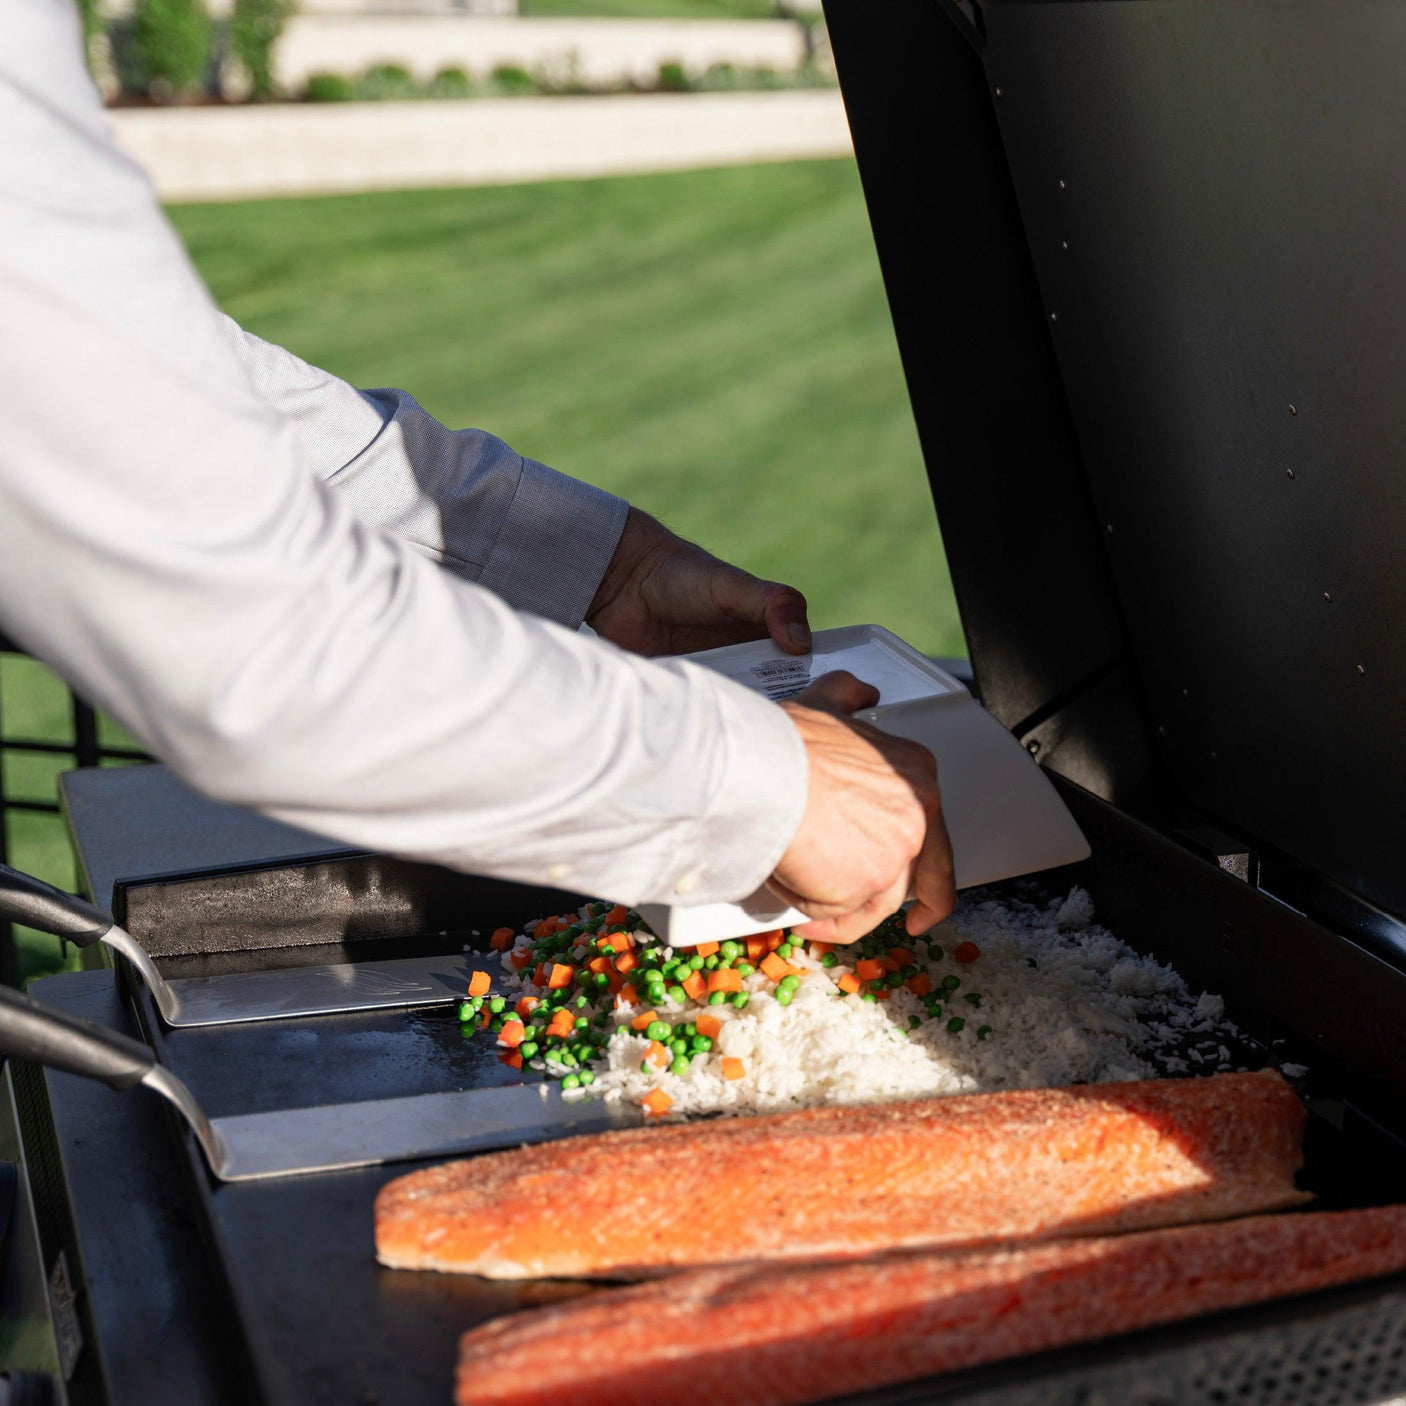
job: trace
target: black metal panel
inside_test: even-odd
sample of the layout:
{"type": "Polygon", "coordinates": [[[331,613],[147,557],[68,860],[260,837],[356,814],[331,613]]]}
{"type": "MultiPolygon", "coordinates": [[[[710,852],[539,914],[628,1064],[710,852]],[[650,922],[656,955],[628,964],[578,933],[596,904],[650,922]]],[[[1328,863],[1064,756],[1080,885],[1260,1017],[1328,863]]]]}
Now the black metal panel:
{"type": "Polygon", "coordinates": [[[987,70],[1043,293],[1137,659],[1141,684],[1179,790],[1231,827],[1264,841],[1393,913],[1406,915],[1406,726],[1406,569],[1406,7],[1384,0],[1269,0],[1011,4],[985,5],[987,70]]]}
{"type": "MultiPolygon", "coordinates": [[[[894,323],[982,702],[1006,725],[1020,732],[1106,674],[1125,649],[1101,547],[980,62],[966,36],[935,0],[827,0],[826,13],[894,323]]],[[[1139,784],[1138,776],[1109,777],[1110,794],[1139,784]]],[[[1136,702],[1128,695],[1121,707],[1136,718],[1136,702]]]]}

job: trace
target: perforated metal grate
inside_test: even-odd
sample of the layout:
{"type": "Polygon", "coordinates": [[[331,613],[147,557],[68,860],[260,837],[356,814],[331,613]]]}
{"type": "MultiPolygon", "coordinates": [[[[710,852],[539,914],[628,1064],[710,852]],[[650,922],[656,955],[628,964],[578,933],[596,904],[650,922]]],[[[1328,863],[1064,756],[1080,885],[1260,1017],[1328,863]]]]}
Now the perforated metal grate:
{"type": "Polygon", "coordinates": [[[949,1401],[967,1406],[1406,1406],[1406,1293],[1394,1291],[1336,1310],[1284,1308],[1284,1320],[1227,1334],[1223,1328],[1205,1341],[1152,1345],[1135,1354],[1130,1346],[1113,1361],[1097,1364],[1098,1348],[1088,1349],[1092,1361],[1068,1363],[1069,1353],[1040,1373],[1038,1381],[1021,1381],[1017,1364],[1002,1370],[1002,1385],[923,1393],[921,1387],[888,1395],[890,1402],[949,1401]]]}

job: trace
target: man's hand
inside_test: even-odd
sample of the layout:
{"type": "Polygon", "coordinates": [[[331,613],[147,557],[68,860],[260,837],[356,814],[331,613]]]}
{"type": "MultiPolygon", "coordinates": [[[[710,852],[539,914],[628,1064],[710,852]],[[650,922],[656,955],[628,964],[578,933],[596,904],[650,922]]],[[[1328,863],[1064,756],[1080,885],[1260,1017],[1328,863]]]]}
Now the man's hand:
{"type": "Polygon", "coordinates": [[[951,850],[942,815],[933,754],[912,741],[891,736],[846,715],[879,702],[878,691],[845,672],[825,675],[784,705],[806,745],[811,786],[802,822],[767,887],[817,920],[801,930],[814,941],[847,942],[860,938],[914,894],[918,900],[907,916],[907,930],[915,936],[950,914],[955,898],[951,850]]]}
{"type": "Polygon", "coordinates": [[[782,649],[799,655],[812,647],[805,598],[795,588],[758,579],[680,538],[647,515],[631,507],[621,540],[586,616],[587,623],[602,636],[631,651],[646,655],[684,653],[769,637],[782,649]]]}

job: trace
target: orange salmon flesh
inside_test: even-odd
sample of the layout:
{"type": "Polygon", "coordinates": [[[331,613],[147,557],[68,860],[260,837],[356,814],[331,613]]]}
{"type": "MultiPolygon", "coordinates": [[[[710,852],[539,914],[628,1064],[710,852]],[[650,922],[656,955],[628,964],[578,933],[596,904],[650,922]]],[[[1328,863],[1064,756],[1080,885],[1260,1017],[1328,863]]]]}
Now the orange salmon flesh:
{"type": "Polygon", "coordinates": [[[729,1406],[776,1406],[817,1400],[1406,1269],[1406,1206],[1359,1211],[1299,1214],[1005,1249],[899,1255],[860,1263],[752,1266],[695,1271],[489,1322],[461,1338],[455,1406],[530,1406],[545,1401],[571,1402],[573,1406],[654,1406],[661,1401],[697,1401],[729,1406]]]}
{"type": "Polygon", "coordinates": [[[1282,1077],[1271,1072],[941,1098],[613,1132],[488,1155],[420,1170],[386,1184],[376,1200],[377,1257],[386,1266],[466,1272],[492,1278],[643,1276],[683,1266],[818,1256],[1148,1229],[1283,1208],[1307,1199],[1294,1188],[1306,1114],[1282,1077]]]}

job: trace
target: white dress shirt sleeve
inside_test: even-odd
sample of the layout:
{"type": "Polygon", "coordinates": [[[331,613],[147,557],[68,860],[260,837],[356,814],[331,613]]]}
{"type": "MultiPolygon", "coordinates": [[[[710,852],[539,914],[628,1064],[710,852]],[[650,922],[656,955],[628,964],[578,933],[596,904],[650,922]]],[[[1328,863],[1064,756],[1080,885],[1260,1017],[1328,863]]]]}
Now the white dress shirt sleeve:
{"type": "MultiPolygon", "coordinates": [[[[483,476],[485,512],[499,515],[495,541],[459,564],[458,530],[391,535],[363,519],[398,529],[397,507],[369,510],[322,479],[297,419],[262,395],[139,171],[116,151],[80,57],[75,13],[67,0],[10,0],[0,65],[0,626],[124,724],[198,789],[343,840],[509,878],[551,882],[626,901],[710,901],[744,896],[776,865],[805,808],[807,762],[798,735],[781,709],[693,665],[645,661],[508,605],[498,590],[531,553],[513,537],[542,481],[523,464],[483,476]],[[456,557],[446,570],[425,553],[456,557]]],[[[578,601],[595,568],[541,559],[517,603],[578,601]]],[[[459,463],[470,504],[480,451],[459,463]]]]}
{"type": "Polygon", "coordinates": [[[498,438],[478,429],[450,431],[400,389],[360,390],[224,319],[223,325],[257,392],[290,419],[309,468],[338,491],[362,520],[410,542],[449,570],[489,588],[510,604],[574,628],[581,623],[618,542],[628,509],[625,501],[519,455],[498,438]]]}

